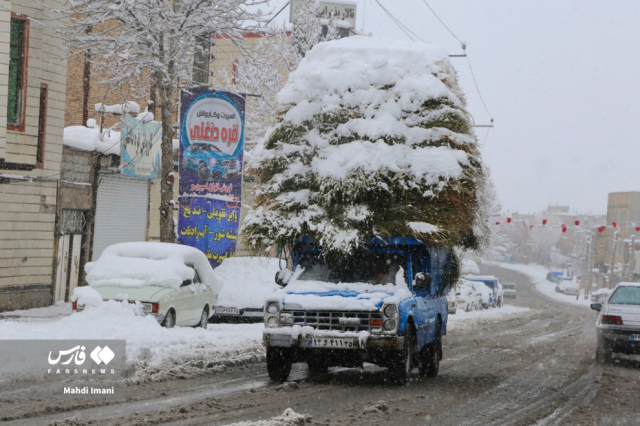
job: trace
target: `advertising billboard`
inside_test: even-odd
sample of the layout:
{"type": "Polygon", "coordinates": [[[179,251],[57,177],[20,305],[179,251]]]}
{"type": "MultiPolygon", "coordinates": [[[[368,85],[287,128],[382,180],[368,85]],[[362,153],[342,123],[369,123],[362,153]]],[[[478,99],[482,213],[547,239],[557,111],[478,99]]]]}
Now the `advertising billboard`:
{"type": "Polygon", "coordinates": [[[159,177],[161,172],[161,144],[162,132],[161,123],[157,122],[145,122],[132,117],[128,115],[123,115],[122,120],[122,135],[121,154],[122,174],[137,178],[150,179],[154,179],[159,177]]]}
{"type": "Polygon", "coordinates": [[[217,92],[204,89],[192,89],[181,92],[180,148],[179,165],[179,204],[178,243],[195,247],[203,251],[214,268],[227,258],[235,255],[240,216],[244,138],[245,99],[239,95],[227,92],[217,92]]]}

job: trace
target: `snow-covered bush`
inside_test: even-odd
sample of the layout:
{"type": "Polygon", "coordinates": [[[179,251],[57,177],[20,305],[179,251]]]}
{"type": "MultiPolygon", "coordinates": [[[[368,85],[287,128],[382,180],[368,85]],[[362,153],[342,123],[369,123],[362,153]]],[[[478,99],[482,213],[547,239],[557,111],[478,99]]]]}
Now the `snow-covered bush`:
{"type": "Polygon", "coordinates": [[[352,37],[318,44],[307,54],[278,96],[279,122],[269,132],[252,157],[249,173],[255,174],[257,207],[247,215],[243,232],[256,249],[294,244],[307,235],[327,249],[325,255],[343,257],[370,238],[397,235],[415,236],[426,242],[435,242],[452,247],[477,248],[482,237],[477,221],[478,194],[484,182],[482,165],[470,117],[465,108],[465,102],[446,52],[429,44],[400,42],[364,37],[352,37]]]}

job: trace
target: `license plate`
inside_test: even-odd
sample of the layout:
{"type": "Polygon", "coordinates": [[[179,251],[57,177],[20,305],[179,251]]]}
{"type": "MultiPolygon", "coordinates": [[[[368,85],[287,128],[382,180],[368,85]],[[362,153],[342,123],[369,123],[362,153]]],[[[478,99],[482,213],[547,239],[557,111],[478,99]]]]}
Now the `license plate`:
{"type": "Polygon", "coordinates": [[[355,339],[345,338],[323,338],[313,337],[308,341],[309,347],[320,348],[336,348],[351,349],[356,348],[355,339]]]}
{"type": "Polygon", "coordinates": [[[640,334],[631,334],[630,336],[630,340],[635,341],[640,341],[640,334]]]}
{"type": "Polygon", "coordinates": [[[240,314],[240,310],[236,308],[229,308],[222,307],[218,308],[214,308],[214,314],[223,314],[238,315],[240,314]]]}

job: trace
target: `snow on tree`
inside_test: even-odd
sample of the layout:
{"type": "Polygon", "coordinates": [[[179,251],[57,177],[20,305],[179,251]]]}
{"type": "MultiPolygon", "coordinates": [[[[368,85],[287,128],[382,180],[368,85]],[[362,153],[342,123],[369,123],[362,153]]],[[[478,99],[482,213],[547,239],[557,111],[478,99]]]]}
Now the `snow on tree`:
{"type": "Polygon", "coordinates": [[[180,86],[192,86],[192,62],[197,38],[208,37],[214,33],[225,35],[240,44],[242,40],[241,32],[247,29],[247,21],[261,22],[262,18],[259,10],[250,7],[266,3],[261,0],[107,0],[103,1],[85,0],[68,0],[68,8],[60,12],[69,22],[62,34],[67,46],[71,51],[90,52],[95,73],[101,76],[102,83],[112,88],[124,87],[136,97],[143,97],[151,87],[157,87],[161,112],[162,132],[162,151],[160,239],[165,242],[175,242],[173,215],[172,155],[173,116],[177,108],[177,93],[180,86]]]}
{"type": "Polygon", "coordinates": [[[259,141],[265,134],[268,129],[276,124],[276,96],[283,87],[289,74],[295,70],[306,53],[319,42],[339,39],[338,21],[320,18],[320,3],[310,2],[302,5],[297,15],[293,18],[294,26],[292,32],[283,27],[272,27],[261,33],[262,37],[253,49],[244,53],[237,61],[233,75],[223,71],[221,76],[225,87],[233,87],[233,90],[261,96],[248,98],[248,118],[246,124],[247,141],[259,141]]]}
{"type": "Polygon", "coordinates": [[[270,130],[254,152],[249,172],[256,176],[256,208],[247,215],[243,230],[245,236],[258,251],[273,246],[296,245],[303,236],[308,236],[325,248],[325,255],[338,259],[347,257],[353,250],[373,237],[386,237],[396,235],[415,236],[426,242],[436,242],[451,247],[478,248],[485,234],[477,224],[480,195],[484,182],[483,168],[470,117],[465,108],[465,101],[446,52],[429,44],[391,41],[366,37],[352,37],[316,45],[305,57],[278,96],[279,123],[270,130]]]}

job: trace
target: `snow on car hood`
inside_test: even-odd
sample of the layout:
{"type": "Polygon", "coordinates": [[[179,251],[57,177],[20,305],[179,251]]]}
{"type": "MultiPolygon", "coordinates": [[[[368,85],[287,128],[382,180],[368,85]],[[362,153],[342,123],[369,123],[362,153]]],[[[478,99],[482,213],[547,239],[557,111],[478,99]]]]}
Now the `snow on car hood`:
{"type": "Polygon", "coordinates": [[[284,308],[295,309],[344,310],[376,310],[386,303],[397,303],[412,296],[407,286],[397,285],[377,285],[362,283],[340,283],[336,284],[316,281],[301,281],[293,280],[286,288],[276,291],[267,300],[283,303],[284,308]]]}

